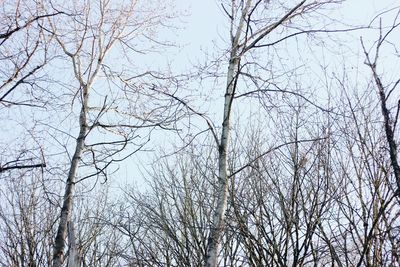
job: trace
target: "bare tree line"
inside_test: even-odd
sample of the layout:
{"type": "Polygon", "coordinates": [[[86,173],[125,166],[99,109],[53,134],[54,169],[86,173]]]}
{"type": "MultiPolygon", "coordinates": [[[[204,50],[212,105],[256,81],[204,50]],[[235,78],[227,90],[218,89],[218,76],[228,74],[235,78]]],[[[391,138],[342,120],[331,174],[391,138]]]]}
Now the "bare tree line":
{"type": "Polygon", "coordinates": [[[137,60],[171,45],[157,36],[157,31],[168,28],[175,15],[167,9],[168,3],[159,1],[126,1],[122,4],[104,0],[95,3],[91,1],[24,1],[2,3],[3,24],[0,30],[0,55],[5,67],[1,69],[0,110],[8,140],[1,139],[0,185],[0,266],[329,266],[397,266],[400,262],[400,206],[397,150],[398,88],[399,76],[390,76],[381,70],[387,51],[398,56],[396,43],[392,41],[399,28],[399,6],[381,13],[368,25],[342,29],[330,29],[322,24],[314,24],[325,10],[339,7],[342,1],[296,1],[284,4],[272,1],[221,1],[221,11],[228,21],[226,48],[209,69],[197,74],[182,75],[141,66],[137,60]],[[356,72],[367,72],[368,81],[354,81],[347,72],[324,81],[335,92],[325,92],[329,101],[318,102],[303,74],[312,69],[305,64],[285,63],[285,57],[304,52],[293,49],[296,43],[324,39],[325,34],[337,34],[369,27],[377,35],[376,42],[359,41],[365,65],[356,72]],[[169,132],[183,138],[175,152],[156,155],[157,160],[146,171],[146,186],[124,186],[116,191],[118,166],[150,145],[155,131],[169,132]],[[221,120],[195,108],[202,99],[185,98],[186,87],[196,83],[197,75],[225,82],[212,85],[209,91],[224,98],[219,113],[221,120]],[[183,127],[197,123],[190,120],[200,118],[198,133],[183,127]],[[9,135],[14,126],[16,136],[9,135]]]}

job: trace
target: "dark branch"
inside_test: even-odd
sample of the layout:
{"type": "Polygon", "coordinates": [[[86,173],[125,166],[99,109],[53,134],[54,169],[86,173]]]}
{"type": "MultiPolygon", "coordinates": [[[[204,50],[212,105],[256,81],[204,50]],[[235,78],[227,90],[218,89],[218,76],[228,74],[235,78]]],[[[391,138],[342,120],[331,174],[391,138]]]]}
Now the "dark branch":
{"type": "Polygon", "coordinates": [[[39,164],[23,165],[5,166],[0,166],[0,173],[10,170],[17,169],[26,169],[41,168],[45,168],[46,166],[46,164],[44,163],[37,163],[39,164]]]}
{"type": "Polygon", "coordinates": [[[40,20],[40,19],[55,16],[60,14],[64,14],[65,13],[60,11],[55,13],[37,16],[31,19],[23,25],[22,26],[18,26],[4,33],[0,33],[0,39],[3,39],[1,43],[0,44],[1,45],[13,34],[27,27],[34,22],[40,20]]]}

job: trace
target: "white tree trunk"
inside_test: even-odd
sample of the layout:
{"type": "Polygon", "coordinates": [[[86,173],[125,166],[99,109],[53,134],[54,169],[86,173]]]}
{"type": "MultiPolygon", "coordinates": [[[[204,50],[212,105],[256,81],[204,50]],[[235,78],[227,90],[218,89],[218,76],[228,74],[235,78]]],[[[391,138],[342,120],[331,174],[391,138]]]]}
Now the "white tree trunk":
{"type": "MultiPolygon", "coordinates": [[[[222,127],[221,138],[218,149],[219,153],[218,166],[219,170],[218,183],[218,192],[217,205],[214,214],[213,221],[208,239],[206,257],[206,267],[213,267],[217,266],[218,260],[218,256],[220,249],[221,239],[224,231],[225,221],[225,214],[227,206],[228,190],[229,183],[228,182],[229,175],[228,170],[228,154],[230,138],[231,124],[231,113],[238,75],[238,70],[240,62],[239,47],[240,36],[245,27],[245,16],[246,18],[252,0],[247,0],[243,11],[242,12],[239,23],[235,33],[233,33],[233,26],[231,32],[232,40],[230,56],[227,77],[227,81],[225,94],[223,118],[222,127]]],[[[234,21],[232,20],[232,26],[234,25],[234,21]]]]}
{"type": "Polygon", "coordinates": [[[68,262],[67,266],[70,267],[79,267],[79,256],[76,244],[75,232],[74,225],[73,221],[71,220],[68,225],[68,240],[69,244],[68,253],[68,262]]]}
{"type": "Polygon", "coordinates": [[[236,72],[237,66],[238,68],[239,59],[233,59],[229,65],[228,76],[228,82],[227,91],[225,97],[224,112],[222,128],[221,139],[219,146],[219,157],[218,162],[219,166],[218,189],[218,193],[217,206],[214,214],[213,223],[208,240],[207,251],[206,266],[212,267],[216,266],[220,247],[220,243],[224,228],[225,213],[227,205],[228,187],[228,155],[227,153],[229,146],[231,122],[230,120],[232,103],[234,92],[234,88],[236,72]]]}
{"type": "Polygon", "coordinates": [[[82,108],[81,108],[79,121],[80,125],[80,131],[76,141],[76,145],[74,154],[71,162],[71,166],[68,174],[61,213],[60,220],[54,245],[53,256],[53,267],[61,267],[64,261],[65,253],[65,249],[66,239],[68,231],[68,223],[71,218],[73,204],[73,200],[75,188],[76,177],[78,169],[79,164],[84,147],[84,143],[86,135],[88,129],[87,124],[88,100],[88,87],[86,86],[81,89],[83,90],[82,97],[82,108]]]}

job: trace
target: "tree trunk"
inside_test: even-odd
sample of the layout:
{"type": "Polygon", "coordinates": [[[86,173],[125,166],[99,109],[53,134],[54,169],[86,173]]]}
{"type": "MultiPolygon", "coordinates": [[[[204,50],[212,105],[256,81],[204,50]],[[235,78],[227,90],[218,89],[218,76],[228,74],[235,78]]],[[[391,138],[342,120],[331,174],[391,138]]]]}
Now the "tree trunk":
{"type": "MultiPolygon", "coordinates": [[[[229,176],[228,171],[228,155],[231,126],[231,116],[232,106],[236,88],[238,75],[238,70],[240,63],[239,46],[240,36],[245,24],[245,18],[247,14],[252,0],[248,0],[244,9],[241,15],[240,21],[235,34],[231,32],[232,42],[227,77],[227,81],[224,104],[223,120],[222,127],[221,138],[218,149],[219,154],[218,163],[219,172],[218,179],[218,192],[217,205],[214,214],[213,221],[208,239],[206,257],[206,261],[205,263],[207,267],[213,267],[217,266],[221,240],[224,231],[225,221],[225,214],[227,206],[228,188],[228,180],[229,176]]],[[[232,20],[232,25],[235,23],[232,20]]]]}
{"type": "Polygon", "coordinates": [[[81,89],[83,90],[82,103],[82,108],[81,108],[79,121],[80,125],[80,131],[78,137],[76,141],[76,146],[74,154],[71,162],[71,166],[68,174],[61,212],[60,220],[54,245],[53,258],[53,267],[61,267],[65,259],[64,259],[66,239],[68,230],[68,224],[71,218],[72,211],[73,205],[73,200],[75,188],[76,177],[79,164],[84,147],[84,143],[86,135],[88,129],[86,119],[87,115],[88,95],[88,88],[89,87],[85,86],[81,89]]]}
{"type": "Polygon", "coordinates": [[[375,66],[371,66],[375,82],[378,88],[378,91],[381,104],[381,110],[384,120],[384,125],[387,142],[389,146],[389,151],[390,159],[394,174],[397,186],[396,195],[400,198],[400,168],[397,157],[397,147],[396,142],[394,136],[394,130],[391,123],[390,114],[386,104],[386,96],[383,85],[376,71],[375,66]]]}

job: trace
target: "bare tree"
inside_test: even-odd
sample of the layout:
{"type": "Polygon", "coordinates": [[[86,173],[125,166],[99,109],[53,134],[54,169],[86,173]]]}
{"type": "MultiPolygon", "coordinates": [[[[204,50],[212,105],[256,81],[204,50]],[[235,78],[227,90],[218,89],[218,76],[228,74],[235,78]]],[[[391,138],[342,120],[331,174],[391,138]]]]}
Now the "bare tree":
{"type": "Polygon", "coordinates": [[[394,266],[397,261],[398,248],[394,245],[392,236],[396,233],[398,225],[398,208],[396,207],[395,196],[391,181],[392,177],[390,170],[390,157],[384,147],[385,141],[384,134],[381,129],[378,110],[379,104],[373,96],[373,92],[369,88],[360,90],[360,96],[356,93],[352,94],[349,87],[345,86],[342,97],[347,103],[342,102],[343,114],[350,114],[335,122],[336,133],[340,136],[335,143],[332,169],[338,182],[331,194],[333,199],[329,217],[319,225],[319,230],[323,240],[328,246],[331,257],[336,263],[340,262],[342,266],[380,266],[385,265],[394,266]]]}
{"type": "Polygon", "coordinates": [[[51,254],[52,239],[54,235],[53,225],[57,212],[56,206],[52,204],[48,197],[48,192],[44,186],[43,173],[35,170],[25,169],[12,172],[12,175],[3,176],[1,191],[2,204],[0,208],[0,227],[1,231],[0,254],[0,266],[47,266],[51,263],[52,253],[51,254]]]}
{"type": "MultiPolygon", "coordinates": [[[[73,108],[75,101],[79,101],[78,126],[79,130],[73,151],[65,187],[57,233],[54,243],[53,266],[62,266],[65,261],[65,254],[68,232],[68,226],[72,224],[72,213],[76,184],[86,180],[91,177],[103,177],[107,179],[107,167],[126,158],[139,149],[148,139],[140,140],[128,151],[127,146],[131,144],[138,138],[137,129],[155,127],[171,123],[164,114],[166,109],[172,107],[167,105],[161,108],[149,107],[142,110],[134,104],[138,95],[145,97],[144,91],[153,89],[146,87],[142,81],[142,91],[137,89],[135,77],[128,77],[116,73],[127,71],[117,66],[111,67],[107,57],[116,61],[115,54],[111,54],[112,48],[117,45],[131,53],[136,53],[135,45],[137,40],[153,40],[151,34],[165,17],[163,12],[155,12],[153,4],[158,4],[157,1],[145,4],[135,1],[129,1],[122,5],[104,1],[93,3],[89,1],[82,1],[57,7],[70,15],[64,18],[49,18],[50,30],[72,69],[73,83],[76,87],[73,94],[72,104],[73,108]],[[97,108],[95,104],[99,99],[103,104],[97,108]],[[97,86],[105,89],[98,91],[92,88],[97,86]],[[82,166],[82,170],[78,179],[78,171],[82,166]],[[95,172],[89,172],[92,166],[95,172]],[[109,85],[103,84],[108,79],[109,85]],[[97,140],[104,137],[104,141],[97,140]],[[113,96],[109,100],[108,95],[113,96]],[[105,133],[109,134],[108,138],[105,133]]],[[[126,51],[124,60],[128,64],[131,57],[126,51]]],[[[146,98],[151,99],[152,95],[148,94],[146,98]]],[[[144,75],[136,75],[140,78],[144,75]]]]}
{"type": "MultiPolygon", "coordinates": [[[[262,12],[274,7],[271,3],[262,1],[232,1],[228,4],[229,8],[222,5],[223,9],[230,21],[230,46],[228,50],[228,64],[227,79],[225,89],[224,109],[223,114],[221,136],[219,139],[215,136],[219,154],[218,164],[219,168],[218,175],[218,200],[215,209],[214,217],[208,241],[206,266],[217,266],[219,252],[221,239],[224,229],[225,213],[227,205],[229,182],[229,176],[227,163],[229,159],[229,149],[232,109],[234,101],[237,97],[255,93],[253,92],[243,92],[241,95],[238,88],[242,82],[249,78],[249,80],[257,80],[252,74],[247,72],[247,66],[250,66],[252,61],[246,62],[248,57],[252,55],[257,48],[267,47],[273,44],[265,44],[264,40],[275,32],[278,28],[284,28],[295,20],[301,15],[305,15],[323,5],[335,1],[319,1],[308,4],[304,1],[301,1],[291,7],[283,6],[274,6],[279,13],[276,17],[272,16],[266,19],[258,17],[262,12]]],[[[283,40],[295,35],[289,35],[286,37],[280,37],[276,44],[283,40]]],[[[291,91],[282,91],[278,86],[278,92],[285,93],[290,93],[291,91]]],[[[267,88],[261,88],[261,90],[268,92],[267,88]]],[[[304,29],[296,34],[306,32],[304,29]]]]}
{"type": "Polygon", "coordinates": [[[309,84],[315,69],[282,63],[295,50],[287,47],[318,32],[334,32],[313,24],[324,6],[338,1],[301,1],[290,3],[267,1],[226,1],[221,6],[229,21],[230,31],[228,48],[216,64],[227,67],[226,75],[212,74],[215,79],[226,79],[222,87],[223,103],[221,128],[215,127],[212,112],[199,112],[195,107],[198,102],[180,90],[189,77],[178,77],[142,66],[145,57],[163,43],[157,40],[157,28],[164,25],[170,17],[160,6],[169,4],[161,1],[128,1],[121,4],[106,0],[95,2],[87,0],[68,3],[54,1],[40,2],[36,10],[17,5],[15,14],[27,12],[24,16],[4,16],[14,21],[0,31],[1,53],[10,48],[14,36],[24,36],[24,53],[4,55],[4,60],[15,66],[3,72],[5,93],[0,96],[0,105],[6,108],[44,106],[54,112],[46,121],[44,113],[36,113],[28,131],[30,138],[20,140],[24,145],[15,160],[0,160],[1,187],[0,226],[0,266],[220,266],[397,266],[400,260],[399,241],[400,217],[398,201],[399,184],[397,150],[397,123],[399,108],[396,91],[400,80],[388,81],[380,66],[384,46],[397,47],[389,38],[398,30],[398,9],[391,10],[395,18],[389,28],[379,25],[380,35],[372,50],[367,49],[367,41],[362,41],[365,59],[373,78],[366,83],[356,81],[344,70],[342,79],[336,72],[329,82],[328,66],[321,66],[326,85],[330,84],[338,95],[326,93],[328,100],[320,105],[309,84]],[[184,144],[172,153],[157,153],[155,161],[143,176],[149,178],[145,185],[119,191],[108,186],[118,178],[118,164],[142,149],[158,129],[175,131],[184,144]],[[207,129],[192,134],[192,126],[198,126],[192,116],[199,116],[207,129]],[[19,95],[27,96],[27,100],[15,101],[19,95]],[[178,122],[188,116],[188,125],[178,122]],[[31,142],[37,143],[38,149],[31,149],[31,142]]]}
{"type": "MultiPolygon", "coordinates": [[[[342,110],[335,117],[294,96],[285,100],[279,107],[280,115],[275,131],[270,134],[276,137],[272,143],[263,122],[256,126],[252,122],[240,129],[236,128],[231,132],[236,142],[230,149],[229,173],[236,173],[230,180],[226,214],[226,226],[221,240],[220,265],[229,266],[309,266],[327,265],[342,266],[395,266],[398,256],[396,237],[399,223],[398,213],[391,183],[389,156],[382,147],[385,140],[378,121],[377,104],[370,92],[366,98],[348,97],[349,103],[341,103],[342,110]],[[254,160],[255,155],[264,155],[254,160]],[[277,141],[282,144],[275,147],[277,141]]],[[[145,192],[129,191],[125,203],[131,203],[119,214],[122,218],[117,228],[131,240],[131,262],[139,266],[201,266],[205,264],[204,258],[209,230],[207,226],[212,220],[212,207],[218,198],[213,193],[218,187],[217,179],[212,179],[218,157],[209,142],[194,143],[170,157],[157,162],[150,174],[150,186],[145,192]]]]}
{"type": "Polygon", "coordinates": [[[141,192],[134,188],[125,192],[126,196],[123,200],[127,205],[120,215],[122,219],[118,227],[122,233],[130,239],[129,258],[133,265],[140,266],[203,266],[206,251],[207,237],[209,231],[208,226],[211,220],[211,207],[215,201],[213,194],[214,188],[210,187],[215,182],[210,178],[215,171],[215,153],[207,146],[189,146],[172,157],[157,161],[149,172],[151,179],[148,184],[148,190],[141,192]]]}
{"type": "MultiPolygon", "coordinates": [[[[390,107],[390,101],[389,97],[396,94],[394,93],[400,82],[400,78],[385,86],[384,78],[378,71],[378,66],[382,48],[385,44],[392,45],[390,38],[399,28],[400,24],[399,20],[400,10],[398,8],[390,11],[396,12],[392,24],[384,29],[382,23],[382,18],[379,18],[379,36],[374,45],[375,51],[371,53],[369,52],[372,48],[367,50],[363,41],[361,40],[362,45],[365,56],[365,63],[371,70],[378,94],[381,105],[381,109],[386,137],[389,148],[391,163],[396,180],[397,188],[397,195],[400,195],[400,168],[397,157],[397,143],[395,135],[398,117],[400,111],[400,107],[399,103],[394,103],[395,108],[390,107]],[[394,116],[390,113],[394,109],[394,116]]],[[[393,50],[397,51],[396,45],[393,50]]]]}
{"type": "MultiPolygon", "coordinates": [[[[326,137],[326,125],[322,122],[316,123],[317,116],[321,116],[321,112],[313,111],[299,100],[298,106],[290,104],[286,109],[281,104],[281,125],[276,125],[275,140],[279,140],[283,145],[277,147],[257,160],[248,168],[237,174],[232,181],[230,192],[231,196],[231,204],[228,211],[228,229],[237,235],[236,241],[239,245],[239,252],[237,257],[245,266],[292,266],[303,265],[309,262],[318,263],[320,255],[316,256],[321,247],[316,240],[318,222],[322,221],[328,209],[331,205],[331,198],[328,190],[332,179],[330,171],[330,150],[331,140],[326,137]],[[309,134],[314,136],[307,141],[302,138],[309,134]],[[309,125],[310,120],[314,122],[313,126],[309,125]]],[[[268,142],[268,138],[264,137],[261,126],[252,130],[243,147],[244,151],[238,150],[232,158],[244,162],[252,161],[253,155],[261,154],[265,146],[268,142]]]]}
{"type": "Polygon", "coordinates": [[[12,96],[16,88],[26,86],[34,87],[35,83],[35,74],[41,70],[49,60],[51,56],[47,54],[48,44],[48,38],[42,28],[45,24],[46,19],[54,16],[61,15],[61,13],[53,10],[47,12],[43,9],[40,1],[33,3],[19,1],[15,3],[2,2],[1,13],[3,23],[0,29],[0,43],[1,59],[4,65],[1,73],[2,83],[0,87],[1,92],[0,101],[4,106],[18,104],[24,105],[30,103],[21,100],[15,101],[12,96]]]}
{"type": "MultiPolygon", "coordinates": [[[[2,63],[2,68],[0,72],[0,109],[4,115],[8,112],[16,112],[18,107],[27,111],[36,108],[44,108],[46,100],[40,99],[40,90],[39,80],[43,79],[44,73],[43,69],[52,59],[53,55],[49,53],[51,36],[48,35],[43,29],[46,23],[47,18],[62,15],[61,13],[52,9],[47,12],[42,7],[41,1],[32,2],[24,1],[11,2],[3,1],[0,8],[0,18],[2,22],[0,29],[0,59],[2,63]]],[[[45,161],[42,154],[38,157],[30,158],[24,155],[24,149],[16,152],[8,158],[4,154],[4,158],[0,160],[0,173],[11,170],[45,167],[45,161]]],[[[27,151],[33,151],[29,147],[27,151]]]]}

